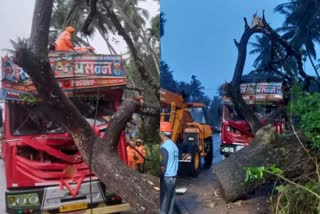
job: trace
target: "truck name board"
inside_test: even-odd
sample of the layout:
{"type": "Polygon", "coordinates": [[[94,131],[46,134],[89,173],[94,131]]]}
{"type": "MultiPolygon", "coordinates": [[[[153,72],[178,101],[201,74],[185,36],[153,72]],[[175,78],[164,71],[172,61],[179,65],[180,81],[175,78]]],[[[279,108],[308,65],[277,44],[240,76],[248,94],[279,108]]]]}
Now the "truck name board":
{"type": "Polygon", "coordinates": [[[241,84],[240,88],[241,94],[246,95],[256,95],[260,94],[271,95],[283,95],[282,88],[282,84],[280,83],[244,83],[246,84],[241,84]]]}
{"type": "MultiPolygon", "coordinates": [[[[89,53],[79,53],[53,52],[49,54],[49,59],[52,71],[53,71],[59,85],[64,91],[68,91],[72,90],[108,87],[122,86],[127,85],[124,68],[122,63],[121,56],[115,55],[97,55],[89,53]]],[[[13,63],[12,59],[7,56],[2,58],[2,64],[1,69],[2,75],[1,98],[11,100],[22,100],[24,95],[33,96],[37,94],[36,89],[26,72],[19,66],[13,63]]]]}
{"type": "MultiPolygon", "coordinates": [[[[284,95],[283,97],[283,92],[282,83],[280,82],[271,82],[267,83],[265,82],[263,83],[244,83],[240,85],[240,91],[245,102],[249,104],[254,104],[255,102],[259,102],[272,101],[279,102],[283,101],[284,95]]],[[[225,96],[223,96],[224,103],[231,103],[231,101],[229,97],[225,96]]]]}

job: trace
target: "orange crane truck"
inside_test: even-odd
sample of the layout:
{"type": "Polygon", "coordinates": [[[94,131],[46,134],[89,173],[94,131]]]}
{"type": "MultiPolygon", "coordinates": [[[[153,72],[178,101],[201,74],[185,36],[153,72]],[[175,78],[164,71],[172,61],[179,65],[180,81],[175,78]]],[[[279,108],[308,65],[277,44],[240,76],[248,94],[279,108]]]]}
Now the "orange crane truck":
{"type": "Polygon", "coordinates": [[[200,173],[201,157],[204,157],[204,162],[205,167],[211,167],[213,156],[212,129],[206,122],[203,111],[205,105],[202,103],[187,103],[182,96],[164,89],[160,89],[160,99],[162,110],[161,117],[161,122],[166,121],[172,125],[173,131],[171,138],[176,143],[179,150],[179,167],[178,174],[196,176],[200,173]],[[196,118],[192,117],[196,115],[198,116],[196,118]]]}

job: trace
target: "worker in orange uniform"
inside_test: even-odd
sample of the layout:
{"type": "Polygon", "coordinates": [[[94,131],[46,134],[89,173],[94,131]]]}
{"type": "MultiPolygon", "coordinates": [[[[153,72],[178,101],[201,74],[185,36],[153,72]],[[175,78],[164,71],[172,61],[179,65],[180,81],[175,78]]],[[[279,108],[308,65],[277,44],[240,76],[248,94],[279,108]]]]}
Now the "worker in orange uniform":
{"type": "Polygon", "coordinates": [[[137,160],[136,152],[134,148],[134,142],[131,140],[130,140],[127,146],[127,150],[128,162],[129,167],[133,169],[134,170],[136,170],[136,158],[137,160]]]}
{"type": "Polygon", "coordinates": [[[74,27],[70,26],[69,26],[65,28],[65,29],[58,38],[56,42],[55,50],[58,51],[73,51],[74,49],[74,45],[72,41],[72,36],[75,32],[76,31],[74,27]]]}
{"type": "Polygon", "coordinates": [[[142,145],[142,141],[141,139],[137,139],[136,141],[136,145],[135,147],[137,151],[137,157],[138,157],[136,161],[138,171],[141,173],[144,173],[144,164],[146,153],[146,151],[144,145],[142,145]]]}

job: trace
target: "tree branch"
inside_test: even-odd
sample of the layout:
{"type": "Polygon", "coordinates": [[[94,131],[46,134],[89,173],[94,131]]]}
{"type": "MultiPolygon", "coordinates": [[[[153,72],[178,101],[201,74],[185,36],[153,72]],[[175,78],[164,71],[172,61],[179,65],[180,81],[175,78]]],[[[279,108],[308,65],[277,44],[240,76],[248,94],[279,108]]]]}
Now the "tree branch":
{"type": "Polygon", "coordinates": [[[154,93],[158,98],[159,96],[159,92],[160,86],[150,75],[145,67],[142,59],[140,58],[132,40],[129,35],[128,35],[118,19],[117,15],[115,13],[112,9],[110,5],[107,5],[103,0],[102,3],[107,12],[107,14],[117,30],[119,34],[123,37],[127,44],[131,53],[138,70],[143,80],[153,88],[154,93]]]}
{"type": "Polygon", "coordinates": [[[97,6],[96,8],[97,2],[99,0],[90,0],[90,10],[88,15],[85,21],[85,22],[82,27],[81,31],[86,35],[90,35],[89,27],[97,13],[97,6]]]}

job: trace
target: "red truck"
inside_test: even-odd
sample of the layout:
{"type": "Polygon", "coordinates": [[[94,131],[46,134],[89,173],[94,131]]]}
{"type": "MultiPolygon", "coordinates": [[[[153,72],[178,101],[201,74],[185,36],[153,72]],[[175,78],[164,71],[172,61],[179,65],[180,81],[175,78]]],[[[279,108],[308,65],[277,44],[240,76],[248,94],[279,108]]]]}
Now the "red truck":
{"type": "MultiPolygon", "coordinates": [[[[50,116],[41,113],[40,109],[45,108],[45,104],[38,99],[36,90],[32,82],[22,68],[15,65],[9,57],[2,57],[2,80],[1,95],[4,102],[4,125],[1,142],[2,156],[5,162],[6,183],[7,189],[5,194],[6,212],[11,214],[30,213],[64,213],[79,210],[83,213],[90,213],[92,208],[95,213],[109,213],[125,211],[129,209],[129,205],[123,202],[119,196],[108,192],[104,184],[91,172],[83,161],[70,135],[62,125],[50,119],[50,116]]],[[[49,57],[52,70],[61,88],[91,125],[97,135],[102,137],[108,125],[108,120],[119,106],[126,81],[124,69],[122,63],[121,56],[113,55],[98,55],[87,53],[61,52],[50,52],[49,57]],[[99,96],[96,95],[99,88],[99,96]]],[[[118,149],[120,158],[127,163],[126,144],[124,132],[121,136],[118,149]]]]}
{"type": "MultiPolygon", "coordinates": [[[[284,105],[284,86],[281,79],[276,77],[260,74],[252,73],[242,77],[242,83],[240,86],[241,93],[243,98],[253,112],[258,118],[262,124],[265,122],[266,118],[280,106],[284,105]]],[[[221,140],[220,153],[226,157],[248,145],[253,140],[254,136],[247,122],[236,111],[229,97],[225,96],[222,96],[223,100],[222,115],[221,140]]],[[[281,115],[274,123],[277,129],[277,132],[282,133],[284,126],[284,119],[281,115]]]]}

